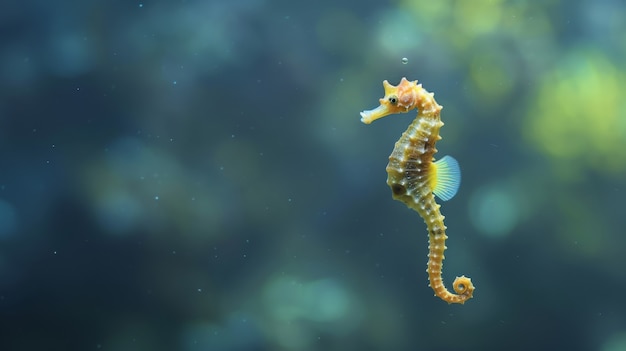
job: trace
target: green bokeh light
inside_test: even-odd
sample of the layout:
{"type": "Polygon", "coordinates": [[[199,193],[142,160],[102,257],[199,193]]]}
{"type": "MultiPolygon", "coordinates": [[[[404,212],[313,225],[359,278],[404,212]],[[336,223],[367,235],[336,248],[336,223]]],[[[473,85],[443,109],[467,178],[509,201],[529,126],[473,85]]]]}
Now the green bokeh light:
{"type": "Polygon", "coordinates": [[[618,173],[626,170],[626,148],[622,147],[626,141],[626,106],[620,86],[625,74],[603,54],[589,50],[582,50],[569,56],[541,79],[537,93],[528,110],[526,122],[526,137],[529,143],[550,157],[568,162],[575,169],[591,168],[608,173],[618,173]]]}

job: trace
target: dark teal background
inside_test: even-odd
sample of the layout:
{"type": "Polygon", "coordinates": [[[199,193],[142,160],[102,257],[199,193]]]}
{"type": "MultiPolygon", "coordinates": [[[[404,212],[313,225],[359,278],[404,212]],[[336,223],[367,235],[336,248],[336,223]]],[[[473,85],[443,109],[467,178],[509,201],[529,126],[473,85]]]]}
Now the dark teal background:
{"type": "Polygon", "coordinates": [[[174,1],[6,1],[0,5],[0,350],[437,350],[626,350],[626,204],[626,105],[622,86],[626,76],[626,8],[621,1],[515,1],[511,0],[365,1],[178,0],[174,1]],[[449,153],[460,162],[463,178],[458,195],[441,206],[449,230],[443,280],[449,288],[456,275],[469,275],[476,286],[475,297],[463,306],[449,305],[434,297],[426,278],[427,231],[420,216],[392,198],[385,172],[388,154],[416,113],[388,117],[364,126],[358,112],[378,106],[384,78],[396,85],[403,76],[421,81],[443,107],[438,158],[449,153]]]}

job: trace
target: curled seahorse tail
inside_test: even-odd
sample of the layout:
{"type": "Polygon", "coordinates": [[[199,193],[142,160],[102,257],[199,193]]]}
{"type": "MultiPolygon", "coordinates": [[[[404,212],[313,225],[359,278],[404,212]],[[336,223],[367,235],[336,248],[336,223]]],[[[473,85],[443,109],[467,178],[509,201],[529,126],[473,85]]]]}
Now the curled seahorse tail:
{"type": "Polygon", "coordinates": [[[468,300],[472,298],[475,288],[470,279],[466,276],[456,277],[453,283],[453,288],[456,293],[451,293],[445,286],[442,280],[442,269],[444,256],[444,252],[446,248],[445,243],[447,236],[444,234],[435,235],[429,234],[429,256],[427,272],[429,277],[430,286],[433,290],[436,296],[450,304],[455,303],[463,304],[468,300]]]}

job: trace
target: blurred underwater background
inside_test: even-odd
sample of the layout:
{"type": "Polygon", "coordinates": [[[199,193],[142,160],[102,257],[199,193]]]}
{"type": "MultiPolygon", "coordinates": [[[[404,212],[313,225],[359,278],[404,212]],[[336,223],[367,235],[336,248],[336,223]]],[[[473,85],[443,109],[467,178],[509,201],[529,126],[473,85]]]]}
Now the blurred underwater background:
{"type": "Polygon", "coordinates": [[[0,4],[0,350],[179,350],[183,351],[292,350],[577,350],[626,351],[626,96],[626,2],[615,0],[490,0],[298,1],[276,0],[78,1],[6,0],[0,4]],[[466,305],[449,305],[433,296],[426,276],[427,230],[419,215],[391,197],[384,168],[394,144],[416,113],[387,117],[368,126],[360,123],[359,111],[376,107],[383,94],[382,80],[397,84],[402,77],[419,80],[443,108],[438,158],[450,154],[460,162],[464,178],[456,198],[442,204],[449,236],[443,273],[448,288],[457,274],[471,276],[477,290],[466,305]]]}

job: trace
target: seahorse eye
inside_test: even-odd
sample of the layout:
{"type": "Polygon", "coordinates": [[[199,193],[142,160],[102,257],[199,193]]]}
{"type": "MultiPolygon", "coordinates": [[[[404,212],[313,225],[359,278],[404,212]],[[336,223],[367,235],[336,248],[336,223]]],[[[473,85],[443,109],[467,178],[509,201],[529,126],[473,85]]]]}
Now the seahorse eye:
{"type": "Polygon", "coordinates": [[[398,99],[395,95],[394,96],[390,96],[388,99],[389,102],[394,105],[397,103],[398,99]]]}

